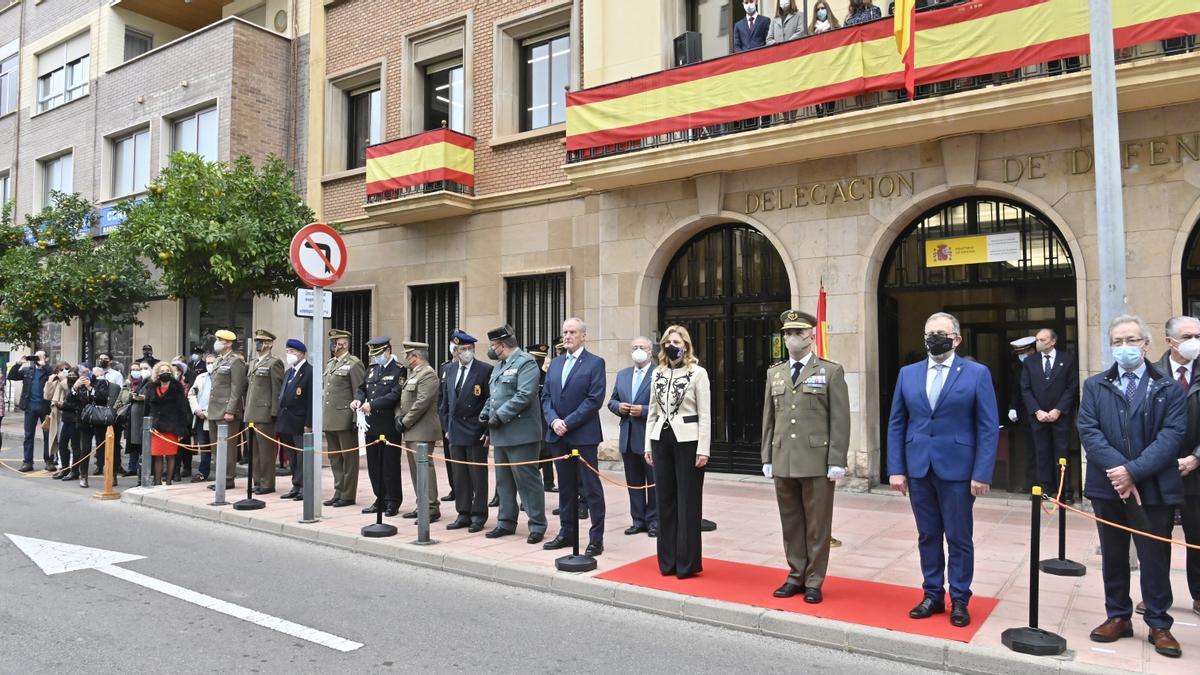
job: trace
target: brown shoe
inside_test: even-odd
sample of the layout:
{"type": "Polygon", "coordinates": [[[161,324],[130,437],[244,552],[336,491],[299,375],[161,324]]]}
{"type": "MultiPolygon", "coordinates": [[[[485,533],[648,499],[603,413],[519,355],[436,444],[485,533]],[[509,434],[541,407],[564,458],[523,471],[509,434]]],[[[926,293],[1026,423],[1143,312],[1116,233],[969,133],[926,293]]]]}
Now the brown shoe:
{"type": "Polygon", "coordinates": [[[1177,658],[1181,656],[1181,648],[1178,642],[1167,629],[1159,629],[1151,628],[1148,637],[1148,641],[1153,644],[1157,653],[1165,656],[1177,658]]]}
{"type": "Polygon", "coordinates": [[[1133,636],[1133,631],[1130,619],[1117,617],[1107,620],[1091,632],[1090,637],[1092,641],[1105,643],[1114,642],[1121,638],[1133,636]]]}

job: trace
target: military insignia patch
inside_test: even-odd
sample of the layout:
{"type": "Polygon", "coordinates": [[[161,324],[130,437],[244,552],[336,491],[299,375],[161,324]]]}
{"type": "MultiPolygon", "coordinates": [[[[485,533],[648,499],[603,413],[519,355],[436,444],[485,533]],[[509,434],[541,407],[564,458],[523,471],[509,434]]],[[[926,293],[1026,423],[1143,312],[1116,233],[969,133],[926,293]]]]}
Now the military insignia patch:
{"type": "Polygon", "coordinates": [[[473,393],[476,397],[481,395],[481,385],[477,384],[475,384],[473,389],[473,393]]]}
{"type": "Polygon", "coordinates": [[[301,397],[302,395],[302,388],[297,387],[295,394],[296,397],[301,397]]]}

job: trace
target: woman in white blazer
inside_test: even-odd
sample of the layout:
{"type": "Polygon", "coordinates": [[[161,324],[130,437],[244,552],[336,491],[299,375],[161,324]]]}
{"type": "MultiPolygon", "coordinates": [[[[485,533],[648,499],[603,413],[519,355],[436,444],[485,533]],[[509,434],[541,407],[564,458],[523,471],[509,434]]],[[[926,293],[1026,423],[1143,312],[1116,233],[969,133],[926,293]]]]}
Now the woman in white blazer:
{"type": "Polygon", "coordinates": [[[655,467],[659,528],[657,550],[660,572],[665,576],[673,574],[682,580],[702,572],[701,547],[701,524],[703,476],[710,452],[710,385],[706,370],[698,364],[687,328],[674,325],[665,329],[660,345],[659,361],[652,380],[647,426],[645,456],[648,463],[655,467]]]}

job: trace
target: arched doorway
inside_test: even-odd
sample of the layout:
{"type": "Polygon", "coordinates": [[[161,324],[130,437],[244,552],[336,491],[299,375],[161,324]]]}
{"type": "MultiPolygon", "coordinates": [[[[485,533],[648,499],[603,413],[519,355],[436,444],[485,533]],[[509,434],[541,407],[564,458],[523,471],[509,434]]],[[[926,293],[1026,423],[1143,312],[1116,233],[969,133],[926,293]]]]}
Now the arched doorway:
{"type": "MultiPolygon", "coordinates": [[[[924,359],[923,328],[925,319],[934,312],[947,311],[960,318],[963,342],[957,353],[986,365],[991,370],[1003,427],[992,486],[998,489],[1023,490],[1030,453],[1027,432],[1008,421],[1007,414],[1017,393],[1017,365],[1008,342],[1049,327],[1058,333],[1058,348],[1078,354],[1075,269],[1066,243],[1048,218],[1026,205],[995,197],[969,197],[945,203],[922,214],[899,235],[886,256],[879,281],[879,312],[881,445],[880,480],[886,484],[887,420],[900,367],[924,359]],[[1010,260],[972,264],[929,264],[927,244],[957,237],[1019,233],[1019,242],[1010,260]]],[[[1078,442],[1073,437],[1070,463],[1078,476],[1078,442]]]]}
{"type": "Polygon", "coordinates": [[[1200,222],[1197,222],[1193,227],[1187,241],[1183,258],[1181,274],[1183,287],[1183,314],[1191,316],[1200,316],[1200,222]]]}
{"type": "Polygon", "coordinates": [[[790,290],[783,261],[767,238],[751,227],[740,224],[725,224],[706,229],[684,244],[669,263],[659,293],[659,330],[674,323],[685,326],[692,336],[700,360],[711,376],[713,415],[711,469],[718,471],[755,474],[761,470],[760,443],[763,394],[767,367],[781,357],[778,316],[789,307],[790,290]]]}

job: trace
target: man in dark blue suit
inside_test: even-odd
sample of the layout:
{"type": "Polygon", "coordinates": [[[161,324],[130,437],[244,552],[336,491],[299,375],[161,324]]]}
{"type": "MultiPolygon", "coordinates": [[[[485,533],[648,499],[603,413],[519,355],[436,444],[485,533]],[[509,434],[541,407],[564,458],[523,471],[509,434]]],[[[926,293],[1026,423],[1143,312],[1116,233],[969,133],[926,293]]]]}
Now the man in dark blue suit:
{"type": "Polygon", "coordinates": [[[919,620],[945,611],[945,583],[946,571],[943,537],[949,548],[949,585],[952,604],[951,623],[959,628],[970,624],[968,606],[973,575],[973,506],[975,498],[987,493],[991,484],[998,436],[998,414],[990,371],[981,364],[956,357],[954,350],[962,343],[959,321],[948,313],[935,313],[926,321],[924,338],[928,359],[901,368],[888,423],[887,461],[891,487],[910,497],[918,531],[924,598],[908,615],[919,620]]]}
{"type": "Polygon", "coordinates": [[[765,46],[770,27],[770,20],[758,13],[756,2],[744,3],[747,17],[745,21],[737,21],[734,27],[734,35],[733,52],[739,52],[765,46]]]}
{"type": "MultiPolygon", "coordinates": [[[[1030,485],[1040,485],[1047,494],[1056,495],[1060,472],[1058,460],[1067,456],[1071,425],[1079,394],[1078,366],[1073,355],[1057,349],[1057,333],[1051,329],[1044,328],[1038,331],[1036,338],[1036,358],[1028,358],[1022,365],[1020,384],[1034,451],[1030,457],[1028,475],[1030,485]]],[[[1062,501],[1073,503],[1071,484],[1068,480],[1064,485],[1062,501]]]]}
{"type": "MultiPolygon", "coordinates": [[[[303,434],[311,432],[312,420],[312,367],[306,360],[306,345],[298,339],[290,339],[286,341],[285,360],[287,367],[284,377],[284,385],[281,390],[279,411],[276,423],[276,432],[283,443],[296,448],[303,448],[303,434]]],[[[290,464],[292,475],[292,489],[279,498],[302,501],[303,471],[303,452],[291,449],[290,464]]]]}
{"type": "MultiPolygon", "coordinates": [[[[582,460],[597,468],[597,448],[603,437],[598,410],[604,405],[605,383],[605,360],[585,350],[586,324],[580,319],[572,317],[564,321],[562,329],[564,353],[553,360],[547,372],[541,396],[543,416],[546,426],[545,440],[554,456],[562,456],[578,449],[582,460]]],[[[557,462],[559,474],[560,530],[556,537],[542,546],[548,550],[569,547],[577,530],[577,492],[582,484],[583,494],[592,517],[586,556],[597,556],[603,552],[605,500],[597,473],[581,466],[577,475],[574,459],[557,462]]]]}
{"type": "Polygon", "coordinates": [[[481,532],[488,518],[487,428],[478,418],[490,395],[489,384],[493,369],[492,365],[475,360],[475,348],[477,339],[458,329],[451,338],[456,347],[453,360],[445,366],[439,399],[438,410],[448,455],[455,463],[450,464],[450,473],[454,478],[457,518],[446,527],[451,530],[466,527],[470,533],[481,532]],[[458,463],[463,461],[475,463],[470,465],[458,463]]]}
{"type": "MultiPolygon", "coordinates": [[[[650,384],[654,366],[651,358],[652,350],[649,338],[639,336],[631,342],[631,355],[634,365],[618,372],[608,407],[610,411],[620,417],[619,451],[624,465],[626,484],[632,486],[649,485],[655,482],[653,467],[648,464],[644,457],[646,421],[650,399],[650,384]]],[[[624,531],[627,536],[645,532],[651,537],[657,537],[657,508],[655,490],[650,488],[642,490],[629,489],[632,525],[624,531]]]]}
{"type": "MultiPolygon", "coordinates": [[[[1175,508],[1185,502],[1178,462],[1179,450],[1187,432],[1186,398],[1179,384],[1146,360],[1151,335],[1142,319],[1126,315],[1115,318],[1109,328],[1109,343],[1114,366],[1086,380],[1078,418],[1078,432],[1088,460],[1084,494],[1091,500],[1096,517],[1167,539],[1171,536],[1175,508]]],[[[1173,603],[1170,575],[1171,545],[1136,535],[1133,540],[1141,570],[1140,579],[1149,641],[1160,655],[1181,657],[1181,647],[1170,631],[1174,621],[1168,612],[1173,603]]],[[[1091,632],[1090,640],[1106,643],[1133,636],[1131,620],[1134,608],[1130,596],[1129,533],[1098,522],[1107,620],[1091,632]]]]}

